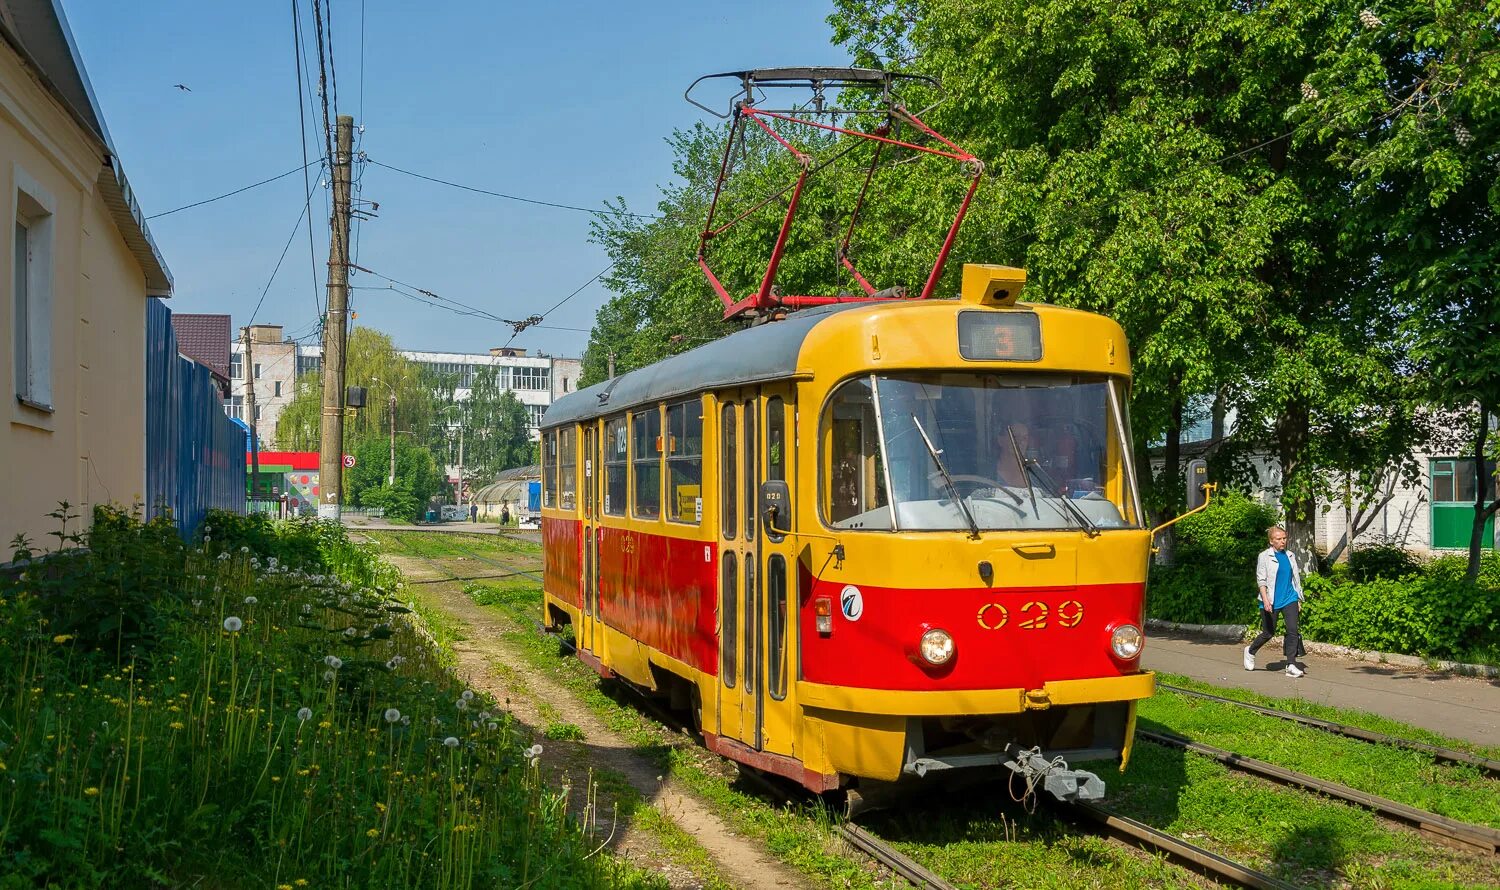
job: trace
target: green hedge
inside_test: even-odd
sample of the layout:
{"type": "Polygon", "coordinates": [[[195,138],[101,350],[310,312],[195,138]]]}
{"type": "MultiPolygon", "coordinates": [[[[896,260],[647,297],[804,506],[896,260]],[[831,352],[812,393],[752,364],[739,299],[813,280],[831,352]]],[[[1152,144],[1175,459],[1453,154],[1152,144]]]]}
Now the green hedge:
{"type": "Polygon", "coordinates": [[[1276,523],[1276,511],[1236,492],[1227,492],[1215,498],[1206,510],[1183,519],[1176,526],[1176,565],[1169,567],[1152,565],[1147,592],[1147,615],[1152,618],[1187,623],[1236,623],[1253,619],[1256,607],[1255,562],[1258,554],[1266,545],[1266,528],[1276,523]]]}
{"type": "MultiPolygon", "coordinates": [[[[1422,570],[1402,578],[1378,578],[1362,582],[1317,576],[1306,579],[1307,601],[1302,613],[1302,632],[1310,639],[1369,650],[1491,663],[1500,659],[1500,587],[1474,586],[1463,580],[1462,562],[1455,578],[1441,559],[1422,570]]],[[[1500,570],[1500,560],[1490,560],[1500,570]]]]}

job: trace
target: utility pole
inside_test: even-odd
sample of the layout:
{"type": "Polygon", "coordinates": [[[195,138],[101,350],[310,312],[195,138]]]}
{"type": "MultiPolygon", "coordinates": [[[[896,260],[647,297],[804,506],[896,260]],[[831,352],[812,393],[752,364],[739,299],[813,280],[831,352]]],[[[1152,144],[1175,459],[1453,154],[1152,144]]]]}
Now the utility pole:
{"type": "Polygon", "coordinates": [[[243,403],[251,436],[251,494],[256,497],[260,491],[259,468],[259,445],[254,386],[254,366],[252,354],[250,327],[246,325],[242,330],[243,357],[242,362],[242,375],[244,379],[244,396],[243,403]]]}
{"type": "Polygon", "coordinates": [[[351,202],[351,175],[353,132],[353,118],[340,114],[337,118],[336,146],[332,163],[333,205],[327,283],[327,311],[324,328],[323,392],[320,449],[320,488],[319,517],[339,519],[342,507],[345,352],[349,254],[348,248],[351,202]]]}
{"type": "Polygon", "coordinates": [[[463,506],[463,498],[464,476],[463,468],[464,458],[464,430],[462,422],[460,420],[458,432],[459,436],[458,459],[458,482],[456,500],[458,506],[463,506]]]}
{"type": "Polygon", "coordinates": [[[615,378],[615,362],[616,354],[613,352],[609,352],[607,359],[607,372],[609,380],[615,378]]]}

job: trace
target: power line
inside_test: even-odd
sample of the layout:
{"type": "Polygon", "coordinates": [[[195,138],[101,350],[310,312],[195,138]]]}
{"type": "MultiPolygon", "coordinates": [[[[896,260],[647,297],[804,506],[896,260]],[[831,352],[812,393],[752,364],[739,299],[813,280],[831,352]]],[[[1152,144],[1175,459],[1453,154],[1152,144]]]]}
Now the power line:
{"type": "Polygon", "coordinates": [[[279,180],[305,169],[311,164],[305,163],[302,167],[297,167],[272,177],[253,183],[223,194],[145,217],[148,220],[155,219],[197,207],[206,205],[279,180]]]}
{"type": "MultiPolygon", "coordinates": [[[[529,204],[588,213],[592,215],[606,215],[613,212],[607,209],[594,209],[579,206],[523,197],[463,184],[430,176],[383,163],[368,157],[364,159],[371,164],[416,178],[471,192],[529,204]]],[[[640,219],[655,220],[665,218],[661,215],[619,212],[619,215],[640,219]]]]}
{"type": "MultiPolygon", "coordinates": [[[[304,101],[301,32],[298,5],[299,0],[291,0],[294,31],[294,56],[298,93],[299,122],[300,132],[300,146],[304,162],[303,170],[305,190],[309,196],[309,205],[312,189],[307,172],[308,163],[307,150],[306,111],[304,101]]],[[[322,303],[320,299],[313,231],[310,223],[307,228],[313,296],[319,317],[323,315],[322,303]]]]}
{"type": "Polygon", "coordinates": [[[299,211],[299,215],[296,223],[281,252],[277,262],[251,314],[248,324],[253,324],[260,308],[283,263],[290,246],[308,213],[310,206],[311,191],[309,192],[299,211]]]}
{"type": "MultiPolygon", "coordinates": [[[[537,317],[543,320],[558,308],[567,302],[615,268],[616,264],[612,262],[594,276],[537,317]]],[[[509,346],[522,331],[518,329],[504,345],[509,346]]]]}

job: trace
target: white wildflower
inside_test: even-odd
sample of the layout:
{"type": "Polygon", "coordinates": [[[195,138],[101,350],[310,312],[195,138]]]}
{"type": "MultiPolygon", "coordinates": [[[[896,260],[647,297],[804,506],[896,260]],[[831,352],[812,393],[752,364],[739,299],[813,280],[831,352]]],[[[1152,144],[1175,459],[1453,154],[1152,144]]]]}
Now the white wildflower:
{"type": "Polygon", "coordinates": [[[1304,101],[1315,101],[1319,96],[1317,89],[1311,84],[1304,81],[1300,87],[1302,97],[1304,101]]]}
{"type": "Polygon", "coordinates": [[[243,554],[249,554],[251,549],[247,546],[242,546],[239,551],[243,554]]]}
{"type": "Polygon", "coordinates": [[[409,726],[411,721],[410,715],[402,715],[401,722],[403,726],[409,726]]]}
{"type": "Polygon", "coordinates": [[[1383,23],[1381,19],[1370,9],[1363,9],[1359,14],[1359,19],[1364,28],[1368,30],[1372,30],[1380,27],[1383,23]]]}
{"type": "Polygon", "coordinates": [[[401,720],[402,715],[398,709],[394,708],[389,708],[384,713],[384,718],[387,723],[391,723],[393,724],[401,720]]]}
{"type": "Polygon", "coordinates": [[[223,626],[226,631],[233,633],[240,631],[243,626],[243,622],[239,617],[233,616],[229,616],[223,621],[223,626]]]}

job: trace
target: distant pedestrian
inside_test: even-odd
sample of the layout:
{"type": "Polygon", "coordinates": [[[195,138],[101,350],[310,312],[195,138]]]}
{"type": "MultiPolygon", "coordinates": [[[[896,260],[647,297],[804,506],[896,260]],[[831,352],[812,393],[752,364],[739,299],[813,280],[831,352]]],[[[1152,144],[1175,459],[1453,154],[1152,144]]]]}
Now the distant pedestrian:
{"type": "Polygon", "coordinates": [[[1287,677],[1301,677],[1304,673],[1294,659],[1302,651],[1299,630],[1300,607],[1303,597],[1300,573],[1296,564],[1286,553],[1288,535],[1284,528],[1278,526],[1268,529],[1268,548],[1258,555],[1256,571],[1261,619],[1261,632],[1242,653],[1246,671],[1255,671],[1255,655],[1275,633],[1279,614],[1286,625],[1283,644],[1287,677]]]}
{"type": "Polygon", "coordinates": [[[508,505],[502,505],[501,518],[501,524],[506,527],[510,522],[510,513],[508,505]]]}
{"type": "Polygon", "coordinates": [[[470,511],[470,522],[477,522],[478,510],[477,505],[471,504],[470,511]]]}

